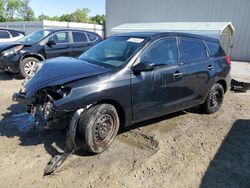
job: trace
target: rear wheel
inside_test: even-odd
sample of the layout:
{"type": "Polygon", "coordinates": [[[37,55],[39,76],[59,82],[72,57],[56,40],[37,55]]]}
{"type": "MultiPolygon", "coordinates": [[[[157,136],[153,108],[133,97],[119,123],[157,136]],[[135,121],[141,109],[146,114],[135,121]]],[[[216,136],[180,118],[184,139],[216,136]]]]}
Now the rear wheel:
{"type": "Polygon", "coordinates": [[[20,62],[20,73],[23,78],[31,78],[34,74],[34,72],[36,68],[37,64],[39,61],[39,60],[33,57],[29,57],[24,59],[20,62]]]}
{"type": "Polygon", "coordinates": [[[83,113],[79,121],[78,125],[78,129],[77,136],[83,149],[89,152],[94,153],[100,153],[104,151],[111,145],[115,138],[118,132],[120,123],[117,111],[116,111],[115,107],[109,104],[101,104],[92,107],[84,112],[83,113]]]}
{"type": "Polygon", "coordinates": [[[206,99],[206,100],[202,106],[203,109],[206,113],[211,114],[217,112],[220,108],[223,102],[224,96],[224,90],[221,84],[216,83],[211,89],[206,99]]]}

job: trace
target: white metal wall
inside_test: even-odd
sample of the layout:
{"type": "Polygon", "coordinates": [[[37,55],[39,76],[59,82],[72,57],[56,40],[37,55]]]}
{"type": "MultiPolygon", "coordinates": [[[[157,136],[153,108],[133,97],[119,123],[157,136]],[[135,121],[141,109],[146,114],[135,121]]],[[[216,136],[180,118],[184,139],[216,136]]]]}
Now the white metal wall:
{"type": "Polygon", "coordinates": [[[27,22],[2,22],[0,23],[0,27],[16,29],[23,31],[27,34],[41,29],[56,28],[64,28],[81,29],[98,33],[101,36],[105,35],[104,34],[104,29],[102,25],[94,24],[83,23],[71,22],[61,22],[44,20],[43,21],[27,22]]]}
{"type": "Polygon", "coordinates": [[[106,0],[106,29],[107,35],[110,35],[112,27],[117,26],[121,24],[128,23],[159,22],[200,22],[226,22],[231,21],[235,28],[236,34],[233,40],[233,47],[231,56],[233,60],[250,61],[250,0],[106,0]]]}

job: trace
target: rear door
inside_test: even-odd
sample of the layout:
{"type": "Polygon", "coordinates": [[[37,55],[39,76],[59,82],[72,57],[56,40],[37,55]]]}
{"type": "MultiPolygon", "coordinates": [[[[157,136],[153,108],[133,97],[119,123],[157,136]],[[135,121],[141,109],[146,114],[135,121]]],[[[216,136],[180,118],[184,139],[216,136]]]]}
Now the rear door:
{"type": "Polygon", "coordinates": [[[91,47],[91,43],[88,38],[85,32],[75,31],[72,32],[72,37],[73,43],[71,45],[71,56],[73,57],[77,57],[83,53],[84,52],[91,47]]]}
{"type": "Polygon", "coordinates": [[[154,70],[149,72],[142,72],[136,75],[132,73],[131,81],[132,97],[133,113],[133,117],[134,121],[139,121],[147,119],[161,115],[171,112],[176,111],[180,106],[182,95],[182,68],[178,64],[178,51],[177,47],[176,38],[175,37],[171,38],[166,38],[158,40],[152,43],[142,54],[138,59],[136,64],[141,62],[154,63],[154,70]]]}
{"type": "Polygon", "coordinates": [[[181,37],[179,41],[180,57],[181,61],[181,65],[184,70],[183,81],[183,108],[187,108],[201,103],[205,96],[209,88],[209,84],[215,72],[214,69],[213,59],[209,57],[205,44],[201,39],[187,38],[181,37]]]}
{"type": "Polygon", "coordinates": [[[52,40],[56,43],[53,45],[49,46],[45,44],[45,51],[46,59],[55,58],[55,57],[64,56],[70,56],[71,49],[70,46],[70,32],[68,31],[60,31],[62,32],[58,32],[49,37],[48,41],[51,40],[52,40]]]}

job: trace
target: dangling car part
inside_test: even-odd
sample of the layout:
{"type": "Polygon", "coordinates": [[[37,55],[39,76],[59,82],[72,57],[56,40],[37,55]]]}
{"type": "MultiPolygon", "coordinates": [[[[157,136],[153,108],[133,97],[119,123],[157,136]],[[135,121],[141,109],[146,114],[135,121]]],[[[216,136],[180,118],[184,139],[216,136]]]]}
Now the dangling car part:
{"type": "Polygon", "coordinates": [[[248,91],[246,90],[250,90],[250,83],[245,82],[241,82],[234,79],[232,79],[231,84],[231,90],[237,92],[244,92],[244,93],[248,91]]]}
{"type": "Polygon", "coordinates": [[[78,122],[82,113],[84,109],[80,109],[78,110],[77,110],[72,118],[71,123],[70,121],[70,126],[68,130],[66,141],[65,153],[59,155],[55,155],[48,163],[44,170],[44,176],[52,173],[63,164],[63,163],[68,157],[71,154],[77,149],[77,147],[75,139],[78,122]]]}

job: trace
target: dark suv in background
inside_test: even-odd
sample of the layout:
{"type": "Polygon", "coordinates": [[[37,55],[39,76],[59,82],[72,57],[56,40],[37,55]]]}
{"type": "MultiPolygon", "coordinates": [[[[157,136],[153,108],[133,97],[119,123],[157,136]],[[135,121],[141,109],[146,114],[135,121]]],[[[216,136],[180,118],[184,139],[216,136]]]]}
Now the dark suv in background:
{"type": "Polygon", "coordinates": [[[34,32],[15,42],[5,43],[0,44],[0,68],[4,70],[9,72],[16,73],[20,72],[23,77],[32,77],[37,63],[44,60],[61,56],[77,57],[78,56],[88,49],[102,40],[102,38],[97,34],[93,32],[86,31],[73,29],[45,29],[34,32]]]}
{"type": "Polygon", "coordinates": [[[7,42],[11,42],[16,41],[24,37],[25,36],[25,32],[13,29],[4,28],[0,28],[0,43],[7,42]]]}
{"type": "Polygon", "coordinates": [[[27,103],[28,112],[34,115],[37,125],[42,127],[51,128],[55,125],[68,128],[71,143],[74,148],[77,144],[90,152],[99,153],[107,149],[114,139],[120,127],[125,127],[135,123],[200,105],[206,113],[216,113],[223,103],[223,97],[230,85],[230,60],[221,47],[218,40],[202,36],[182,33],[130,33],[113,36],[92,47],[77,59],[71,58],[57,58],[47,61],[39,66],[33,78],[24,84],[24,90],[14,95],[14,100],[27,103]]]}

